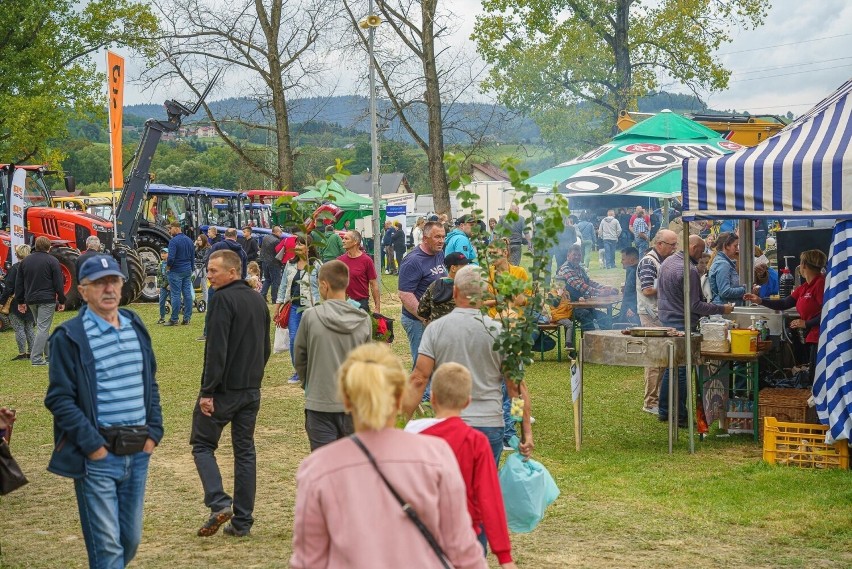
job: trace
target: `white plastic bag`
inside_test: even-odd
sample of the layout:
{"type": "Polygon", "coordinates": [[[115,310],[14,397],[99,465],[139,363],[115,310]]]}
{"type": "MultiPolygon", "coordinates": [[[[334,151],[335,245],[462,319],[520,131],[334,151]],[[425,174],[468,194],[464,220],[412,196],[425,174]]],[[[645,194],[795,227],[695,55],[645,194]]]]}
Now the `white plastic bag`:
{"type": "Polygon", "coordinates": [[[289,351],[290,342],[289,337],[289,330],[285,327],[276,327],[275,332],[273,348],[273,352],[276,354],[289,351]]]}

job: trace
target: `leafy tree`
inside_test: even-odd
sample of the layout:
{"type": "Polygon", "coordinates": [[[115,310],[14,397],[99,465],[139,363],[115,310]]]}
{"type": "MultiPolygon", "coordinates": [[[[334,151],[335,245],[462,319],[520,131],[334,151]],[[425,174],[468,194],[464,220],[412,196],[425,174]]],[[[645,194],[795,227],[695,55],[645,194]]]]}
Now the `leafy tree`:
{"type": "Polygon", "coordinates": [[[96,72],[93,56],[108,46],[125,46],[145,51],[149,45],[148,40],[157,30],[157,21],[145,3],[131,0],[93,0],[82,5],[72,0],[17,0],[3,3],[5,24],[0,50],[0,153],[4,161],[33,161],[58,164],[63,154],[54,143],[66,137],[69,119],[96,116],[105,118],[105,77],[96,72]]]}
{"type": "Polygon", "coordinates": [[[720,90],[727,86],[730,73],[713,54],[720,45],[730,41],[729,28],[739,25],[750,29],[761,24],[769,7],[769,0],[661,0],[649,3],[632,0],[483,0],[484,14],[477,19],[473,35],[479,53],[493,67],[485,87],[496,90],[502,103],[531,115],[542,129],[543,138],[559,141],[563,147],[573,144],[596,144],[604,137],[615,133],[618,111],[634,107],[637,97],[658,89],[661,76],[678,81],[696,92],[701,89],[720,90]]]}

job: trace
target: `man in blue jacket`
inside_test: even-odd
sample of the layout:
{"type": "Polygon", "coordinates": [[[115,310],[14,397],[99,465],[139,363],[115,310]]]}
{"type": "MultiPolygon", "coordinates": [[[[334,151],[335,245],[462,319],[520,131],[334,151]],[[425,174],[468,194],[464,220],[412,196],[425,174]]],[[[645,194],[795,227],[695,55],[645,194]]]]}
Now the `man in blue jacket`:
{"type": "Polygon", "coordinates": [[[183,308],[183,319],[181,324],[185,325],[189,324],[192,313],[194,292],[192,282],[192,272],[194,267],[195,247],[192,239],[182,233],[179,222],[174,222],[169,227],[171,238],[168,247],[169,252],[167,260],[169,286],[171,291],[171,319],[164,325],[171,326],[177,325],[179,314],[183,308]]]}
{"type": "Polygon", "coordinates": [[[473,226],[476,222],[472,215],[466,214],[456,219],[456,228],[446,235],[446,243],[444,249],[445,256],[457,252],[461,253],[467,258],[470,263],[476,264],[477,252],[470,239],[473,230],[473,226]]]}
{"type": "Polygon", "coordinates": [[[49,384],[44,404],[54,416],[54,450],[48,466],[50,472],[74,479],[81,525],[91,567],[124,567],[132,560],[141,541],[144,497],[150,456],[164,434],[158,386],[155,379],[156,364],[149,335],[142,321],[135,313],[118,307],[124,278],[117,263],[111,256],[93,256],[81,266],[78,290],[86,303],[75,317],[58,326],[50,338],[49,384]]]}

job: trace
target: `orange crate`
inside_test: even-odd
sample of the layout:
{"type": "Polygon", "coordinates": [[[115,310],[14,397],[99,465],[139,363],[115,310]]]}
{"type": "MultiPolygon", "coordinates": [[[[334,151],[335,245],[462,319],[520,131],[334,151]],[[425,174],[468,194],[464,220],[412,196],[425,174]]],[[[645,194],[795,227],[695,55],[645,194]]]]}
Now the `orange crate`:
{"type": "Polygon", "coordinates": [[[849,469],[849,448],[846,441],[840,441],[832,445],[825,444],[825,434],[829,427],[821,425],[779,422],[773,417],[765,417],[765,423],[763,449],[763,459],[770,464],[790,465],[805,468],[832,468],[849,469]]]}

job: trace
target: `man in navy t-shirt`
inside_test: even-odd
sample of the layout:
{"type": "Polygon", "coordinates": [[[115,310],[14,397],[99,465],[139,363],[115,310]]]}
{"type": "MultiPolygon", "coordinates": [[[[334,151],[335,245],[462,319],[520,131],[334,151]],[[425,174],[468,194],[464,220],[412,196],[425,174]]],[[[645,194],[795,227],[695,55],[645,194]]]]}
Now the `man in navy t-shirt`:
{"type": "Polygon", "coordinates": [[[422,242],[411,251],[404,259],[399,268],[399,281],[398,286],[400,299],[403,305],[401,321],[409,339],[410,353],[415,364],[425,323],[417,314],[418,303],[430,284],[439,278],[447,276],[447,271],[444,262],[444,255],[443,248],[445,236],[445,230],[440,222],[428,222],[424,225],[422,242]]]}

